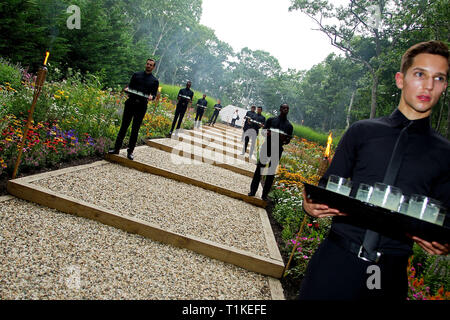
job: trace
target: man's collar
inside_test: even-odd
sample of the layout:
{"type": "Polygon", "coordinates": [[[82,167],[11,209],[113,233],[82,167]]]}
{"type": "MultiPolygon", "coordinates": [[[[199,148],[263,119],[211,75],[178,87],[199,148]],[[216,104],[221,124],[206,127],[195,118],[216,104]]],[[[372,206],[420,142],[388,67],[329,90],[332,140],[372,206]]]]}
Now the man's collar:
{"type": "Polygon", "coordinates": [[[420,130],[429,130],[431,127],[430,121],[430,117],[426,117],[421,119],[414,120],[410,120],[398,109],[396,109],[389,117],[390,122],[395,126],[393,127],[404,127],[410,123],[411,122],[412,122],[411,127],[412,128],[420,130]]]}

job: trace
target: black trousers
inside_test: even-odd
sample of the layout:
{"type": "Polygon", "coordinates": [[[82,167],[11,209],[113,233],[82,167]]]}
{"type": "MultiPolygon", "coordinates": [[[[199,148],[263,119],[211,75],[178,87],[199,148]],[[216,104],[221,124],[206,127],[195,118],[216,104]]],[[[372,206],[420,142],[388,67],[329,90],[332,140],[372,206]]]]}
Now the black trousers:
{"type": "Polygon", "coordinates": [[[299,300],[383,300],[402,301],[406,300],[408,287],[407,278],[407,270],[408,256],[401,256],[387,255],[383,256],[377,264],[359,259],[355,254],[351,253],[338,245],[333,241],[327,238],[319,246],[308,265],[305,276],[301,284],[299,296],[299,300]],[[374,288],[370,289],[368,285],[375,273],[367,268],[375,266],[379,267],[380,284],[380,289],[374,288]]]}
{"type": "MultiPolygon", "coordinates": [[[[262,163],[261,156],[260,154],[260,159],[257,163],[256,169],[253,176],[250,188],[250,192],[253,194],[256,194],[261,180],[262,172],[266,166],[267,163],[262,163]]],[[[262,196],[264,197],[268,195],[272,186],[274,180],[275,174],[266,174],[265,177],[265,183],[264,181],[262,196]]],[[[282,154],[282,150],[280,150],[278,157],[275,154],[273,158],[270,155],[268,156],[270,159],[268,163],[270,168],[270,166],[278,166],[278,164],[282,154]]],[[[271,170],[274,172],[276,170],[271,170]]]]}
{"type": "Polygon", "coordinates": [[[128,153],[133,153],[137,141],[138,135],[139,130],[147,110],[147,104],[133,102],[129,98],[125,103],[125,106],[121,126],[115,142],[115,150],[120,150],[122,146],[126,133],[132,120],[132,128],[130,136],[128,149],[128,153]]]}
{"type": "Polygon", "coordinates": [[[204,109],[203,108],[199,108],[197,111],[195,121],[201,121],[202,118],[204,113],[204,109]]]}
{"type": "Polygon", "coordinates": [[[173,132],[176,124],[176,129],[180,129],[181,124],[184,116],[187,109],[187,106],[179,106],[177,105],[175,112],[174,118],[172,124],[170,132],[173,132]],[[178,124],[177,122],[178,119],[178,124]]]}
{"type": "Polygon", "coordinates": [[[211,117],[210,121],[209,119],[209,124],[215,124],[216,121],[219,114],[219,111],[215,110],[211,117]]]}
{"type": "Polygon", "coordinates": [[[247,148],[249,143],[250,138],[249,136],[245,136],[244,141],[244,150],[243,148],[244,153],[247,152],[247,148]]]}

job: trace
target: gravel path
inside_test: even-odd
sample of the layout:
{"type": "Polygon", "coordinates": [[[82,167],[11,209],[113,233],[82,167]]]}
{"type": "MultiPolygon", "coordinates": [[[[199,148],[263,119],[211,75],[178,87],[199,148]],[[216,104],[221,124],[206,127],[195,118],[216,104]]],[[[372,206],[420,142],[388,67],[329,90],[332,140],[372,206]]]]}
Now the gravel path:
{"type": "MultiPolygon", "coordinates": [[[[245,176],[226,169],[215,166],[169,153],[150,147],[144,146],[136,148],[134,152],[135,160],[160,168],[168,170],[194,179],[212,184],[244,194],[246,194],[250,191],[251,177],[245,176]]],[[[258,190],[257,196],[260,197],[262,188],[258,190]]],[[[121,152],[121,156],[126,156],[126,152],[125,150],[121,152]]]]}
{"type": "Polygon", "coordinates": [[[257,208],[245,202],[222,195],[200,188],[124,167],[116,164],[107,164],[102,166],[87,169],[37,181],[33,183],[42,187],[130,216],[136,217],[155,224],[165,229],[186,235],[193,235],[201,238],[247,251],[269,258],[269,254],[257,208]]]}
{"type": "MultiPolygon", "coordinates": [[[[191,251],[160,243],[104,225],[100,223],[60,212],[20,200],[16,199],[0,203],[0,299],[171,299],[203,299],[262,300],[271,299],[267,277],[195,253],[191,251]]],[[[103,169],[115,170],[105,165],[103,169]]]]}

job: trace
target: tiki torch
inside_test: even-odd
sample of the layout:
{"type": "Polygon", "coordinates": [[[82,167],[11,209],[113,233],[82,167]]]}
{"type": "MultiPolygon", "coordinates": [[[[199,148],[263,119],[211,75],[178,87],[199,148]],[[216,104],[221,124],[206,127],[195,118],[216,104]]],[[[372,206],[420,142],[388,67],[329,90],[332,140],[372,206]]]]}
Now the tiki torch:
{"type": "Polygon", "coordinates": [[[332,132],[330,132],[330,133],[327,140],[327,146],[325,151],[324,156],[320,161],[318,175],[321,177],[325,174],[326,170],[327,170],[330,163],[330,158],[332,139],[332,132]]]}
{"type": "MultiPolygon", "coordinates": [[[[324,153],[324,157],[320,160],[318,173],[321,177],[324,175],[330,163],[329,159],[331,150],[332,138],[332,134],[330,131],[330,133],[327,140],[327,145],[326,149],[324,153]]],[[[286,272],[289,268],[291,262],[296,249],[297,249],[299,243],[298,240],[303,232],[303,230],[308,218],[309,217],[305,214],[304,218],[300,227],[300,229],[296,237],[296,243],[295,243],[289,259],[283,273],[283,277],[286,276],[286,272]]]]}
{"type": "Polygon", "coordinates": [[[154,107],[152,112],[152,116],[153,116],[156,110],[159,103],[160,97],[161,97],[162,87],[160,86],[159,85],[158,90],[156,97],[154,101],[154,107]]]}
{"type": "Polygon", "coordinates": [[[45,80],[48,71],[46,66],[50,54],[47,50],[45,57],[43,65],[39,69],[36,80],[33,99],[31,107],[28,113],[28,117],[26,125],[24,131],[21,143],[18,151],[18,155],[13,172],[12,179],[15,179],[21,159],[28,132],[31,125],[33,115],[36,104],[39,96],[42,90],[45,80]]]}

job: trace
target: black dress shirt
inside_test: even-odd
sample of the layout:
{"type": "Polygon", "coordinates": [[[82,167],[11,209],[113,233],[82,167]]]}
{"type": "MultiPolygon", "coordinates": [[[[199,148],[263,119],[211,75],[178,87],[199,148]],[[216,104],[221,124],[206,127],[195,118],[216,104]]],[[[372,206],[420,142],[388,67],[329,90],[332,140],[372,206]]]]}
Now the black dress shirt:
{"type": "Polygon", "coordinates": [[[179,100],[177,106],[183,107],[187,107],[188,103],[191,101],[192,101],[194,95],[193,91],[187,88],[182,88],[184,89],[180,89],[178,94],[179,100]],[[190,98],[185,98],[188,97],[190,98]]]}
{"type": "MultiPolygon", "coordinates": [[[[255,113],[255,115],[253,119],[254,120],[265,125],[266,119],[262,114],[255,113]]],[[[260,125],[255,123],[251,122],[251,125],[254,130],[258,133],[259,129],[261,128],[260,125]]]]}
{"type": "MultiPolygon", "coordinates": [[[[372,185],[378,182],[382,182],[396,141],[402,128],[412,122],[408,130],[408,142],[395,185],[401,189],[404,194],[421,194],[440,201],[448,208],[450,204],[450,142],[435,132],[430,125],[430,118],[409,121],[398,109],[389,116],[376,119],[358,121],[349,128],[340,141],[331,164],[319,184],[325,187],[329,175],[333,174],[350,179],[353,183],[352,196],[354,196],[360,182],[372,185]]],[[[362,243],[366,230],[370,225],[365,226],[355,222],[350,215],[346,217],[333,217],[332,231],[358,243],[362,243]]],[[[387,253],[399,254],[412,252],[412,246],[413,242],[404,235],[399,234],[395,239],[382,235],[378,247],[387,253]]]]}
{"type": "Polygon", "coordinates": [[[288,118],[283,118],[280,116],[276,116],[278,117],[273,117],[268,119],[265,123],[263,129],[277,129],[285,133],[289,136],[290,136],[285,142],[281,142],[282,137],[283,138],[281,134],[272,134],[265,140],[268,144],[268,150],[271,150],[271,145],[273,136],[277,136],[279,139],[278,143],[279,145],[280,153],[280,157],[283,149],[283,145],[289,143],[291,139],[290,137],[292,136],[293,132],[293,127],[291,123],[286,119],[288,118]]]}
{"type": "MultiPolygon", "coordinates": [[[[143,71],[134,73],[132,77],[128,86],[129,88],[143,93],[147,95],[151,95],[155,98],[157,94],[159,84],[158,80],[152,73],[148,74],[143,71]]],[[[129,98],[134,102],[147,104],[148,100],[143,97],[130,93],[129,98]]]]}
{"type": "MultiPolygon", "coordinates": [[[[244,123],[243,130],[245,131],[252,127],[251,122],[250,123],[246,120],[248,119],[244,119],[245,122],[244,123]]],[[[251,119],[255,119],[254,118],[256,114],[255,112],[251,111],[247,111],[246,115],[244,116],[249,118],[251,119]]]]}
{"type": "Polygon", "coordinates": [[[214,105],[214,111],[215,113],[219,113],[222,108],[223,108],[221,104],[218,104],[214,105]],[[215,108],[219,108],[219,110],[217,109],[215,108]]]}
{"type": "MultiPolygon", "coordinates": [[[[199,99],[197,102],[197,105],[200,105],[206,107],[207,105],[207,100],[202,98],[203,99],[199,99]]],[[[203,111],[207,108],[204,108],[197,106],[197,111],[203,111]]]]}

